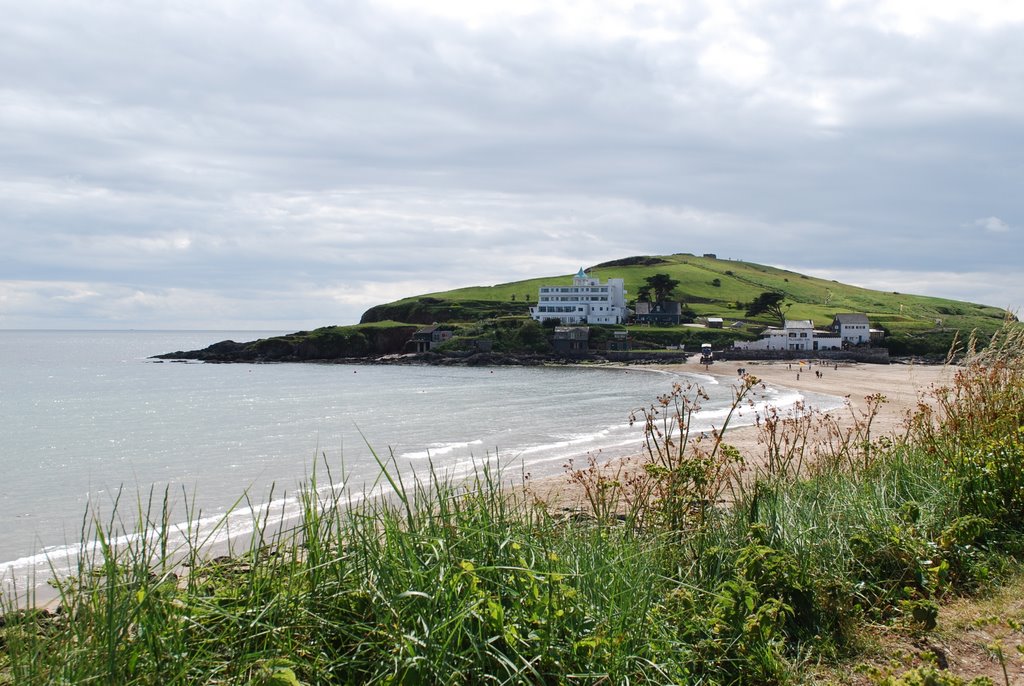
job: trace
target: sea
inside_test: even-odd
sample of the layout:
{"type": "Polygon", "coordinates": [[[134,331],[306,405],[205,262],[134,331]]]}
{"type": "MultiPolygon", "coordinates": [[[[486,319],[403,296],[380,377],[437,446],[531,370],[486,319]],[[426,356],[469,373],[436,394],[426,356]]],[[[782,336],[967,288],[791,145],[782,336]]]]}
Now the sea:
{"type": "MultiPolygon", "coordinates": [[[[171,351],[199,349],[223,340],[246,341],[286,332],[258,331],[0,331],[0,562],[1,592],[20,593],[42,589],[50,575],[68,572],[83,549],[82,532],[118,516],[130,532],[133,516],[151,497],[171,502],[170,518],[184,530],[202,523],[227,521],[209,541],[245,535],[255,507],[273,511],[279,523],[296,513],[296,495],[316,471],[319,486],[344,490],[352,502],[387,489],[380,462],[407,481],[433,471],[456,479],[488,466],[510,481],[559,475],[570,464],[585,465],[589,457],[602,460],[641,452],[643,423],[631,424],[629,416],[672,390],[673,384],[697,384],[708,393],[694,426],[698,430],[720,425],[734,396],[733,380],[703,374],[703,368],[676,373],[631,366],[457,367],[318,363],[224,364],[158,361],[151,356],[171,351]]],[[[808,397],[787,388],[767,388],[756,402],[790,408],[808,397]]],[[[754,421],[749,410],[737,422],[754,421]]]]}

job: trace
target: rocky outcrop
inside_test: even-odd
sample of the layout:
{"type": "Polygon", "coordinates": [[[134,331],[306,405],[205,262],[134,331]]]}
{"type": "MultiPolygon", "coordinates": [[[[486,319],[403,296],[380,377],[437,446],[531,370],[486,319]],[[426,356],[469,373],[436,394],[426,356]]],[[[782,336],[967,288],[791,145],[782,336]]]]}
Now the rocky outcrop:
{"type": "Polygon", "coordinates": [[[406,344],[417,327],[392,327],[377,329],[361,327],[328,327],[339,331],[319,330],[303,332],[249,342],[222,341],[200,350],[171,352],[153,357],[162,360],[195,360],[212,363],[329,362],[372,362],[378,364],[415,364],[445,366],[532,366],[546,364],[596,362],[640,363],[654,361],[686,362],[685,353],[662,353],[598,352],[577,356],[563,356],[555,353],[513,352],[483,352],[467,350],[451,350],[443,352],[408,353],[406,344]]]}
{"type": "Polygon", "coordinates": [[[349,359],[369,359],[406,352],[406,345],[416,330],[416,326],[389,326],[383,327],[361,326],[357,327],[327,327],[308,332],[299,332],[282,336],[241,343],[229,340],[219,342],[200,350],[180,351],[153,356],[157,359],[170,360],[198,360],[208,362],[274,362],[327,361],[349,359]]]}
{"type": "Polygon", "coordinates": [[[534,366],[562,360],[561,358],[550,355],[483,352],[447,352],[443,354],[434,352],[410,354],[398,356],[387,356],[373,360],[377,364],[419,364],[441,366],[534,366]]]}

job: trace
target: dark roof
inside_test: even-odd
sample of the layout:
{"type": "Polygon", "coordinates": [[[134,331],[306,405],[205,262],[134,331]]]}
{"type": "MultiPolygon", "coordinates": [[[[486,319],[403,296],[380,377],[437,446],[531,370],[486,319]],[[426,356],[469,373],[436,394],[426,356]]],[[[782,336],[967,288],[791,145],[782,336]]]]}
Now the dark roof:
{"type": "Polygon", "coordinates": [[[444,324],[435,324],[415,331],[413,335],[415,337],[422,337],[431,336],[436,333],[447,332],[453,332],[452,327],[444,324]]]}
{"type": "Polygon", "coordinates": [[[589,338],[589,327],[583,326],[561,326],[555,327],[554,334],[554,339],[559,340],[583,340],[589,338]]]}
{"type": "Polygon", "coordinates": [[[671,315],[681,315],[681,304],[676,301],[662,301],[656,302],[638,301],[634,312],[638,315],[660,314],[671,315]]]}

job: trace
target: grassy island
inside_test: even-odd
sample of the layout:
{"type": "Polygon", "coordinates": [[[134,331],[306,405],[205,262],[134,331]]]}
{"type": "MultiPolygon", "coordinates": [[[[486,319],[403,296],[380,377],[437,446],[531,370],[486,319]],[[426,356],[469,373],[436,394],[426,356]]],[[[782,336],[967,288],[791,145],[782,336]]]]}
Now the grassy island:
{"type": "MultiPolygon", "coordinates": [[[[590,327],[587,356],[599,357],[608,350],[608,342],[616,335],[627,335],[631,351],[699,350],[703,343],[716,349],[729,348],[735,341],[756,340],[766,326],[779,324],[779,316],[813,321],[818,328],[828,327],[837,313],[862,313],[885,337],[876,344],[895,357],[928,357],[941,361],[954,342],[972,336],[983,346],[1011,314],[997,307],[939,298],[867,289],[754,263],[679,253],[671,255],[630,257],[588,267],[588,274],[600,279],[621,278],[625,284],[629,306],[634,308],[653,278],[675,284],[665,297],[680,305],[680,324],[596,324],[590,327]],[[768,295],[778,300],[777,311],[755,311],[752,305],[768,295]],[[721,319],[720,326],[708,326],[708,319],[721,319]]],[[[203,350],[168,353],[157,357],[165,359],[197,359],[214,362],[298,362],[350,360],[377,361],[416,352],[413,335],[423,327],[438,325],[452,335],[446,343],[428,348],[438,354],[424,361],[438,363],[455,361],[486,350],[486,356],[472,363],[529,362],[562,358],[553,347],[554,326],[545,327],[530,319],[530,307],[537,304],[539,286],[571,283],[572,276],[563,275],[488,286],[471,287],[410,297],[372,307],[362,315],[360,325],[324,327],[251,342],[222,341],[203,350]]]]}

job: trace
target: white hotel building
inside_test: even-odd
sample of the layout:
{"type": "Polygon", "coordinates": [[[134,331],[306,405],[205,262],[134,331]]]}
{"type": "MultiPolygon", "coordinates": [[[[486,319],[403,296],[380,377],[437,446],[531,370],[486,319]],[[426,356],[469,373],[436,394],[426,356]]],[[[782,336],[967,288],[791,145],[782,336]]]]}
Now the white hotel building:
{"type": "Polygon", "coordinates": [[[559,320],[563,324],[625,324],[628,314],[625,301],[624,279],[612,278],[602,285],[599,279],[588,277],[582,267],[574,278],[571,286],[542,286],[539,290],[538,304],[530,309],[531,317],[540,322],[551,319],[559,320]]]}

